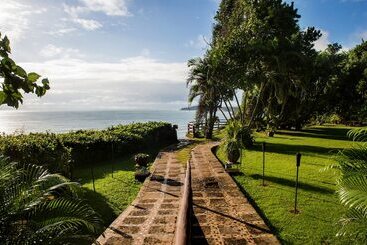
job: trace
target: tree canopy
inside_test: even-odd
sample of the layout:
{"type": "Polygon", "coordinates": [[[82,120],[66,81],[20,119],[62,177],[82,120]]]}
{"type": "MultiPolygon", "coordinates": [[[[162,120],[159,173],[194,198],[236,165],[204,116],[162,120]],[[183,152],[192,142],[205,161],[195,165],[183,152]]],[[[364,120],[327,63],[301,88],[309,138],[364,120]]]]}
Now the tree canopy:
{"type": "MultiPolygon", "coordinates": [[[[300,129],[303,125],[317,118],[336,114],[344,121],[366,121],[367,117],[366,100],[367,82],[366,41],[349,51],[343,51],[341,46],[336,43],[332,44],[324,51],[315,51],[314,44],[321,36],[321,32],[313,27],[301,29],[298,22],[301,17],[293,4],[280,0],[222,0],[216,15],[210,46],[204,56],[207,68],[206,77],[211,84],[210,89],[216,88],[217,96],[217,107],[226,106],[229,112],[229,119],[238,119],[247,127],[274,128],[284,127],[300,129]],[[243,93],[242,102],[237,97],[239,91],[243,93]]],[[[203,90],[200,96],[207,93],[203,90]]]]}

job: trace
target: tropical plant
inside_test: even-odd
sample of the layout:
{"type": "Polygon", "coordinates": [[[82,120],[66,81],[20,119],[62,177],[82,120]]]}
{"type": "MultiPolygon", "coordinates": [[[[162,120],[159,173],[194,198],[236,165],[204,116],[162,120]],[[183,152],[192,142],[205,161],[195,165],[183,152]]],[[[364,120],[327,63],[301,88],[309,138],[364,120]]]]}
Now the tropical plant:
{"type": "Polygon", "coordinates": [[[0,99],[0,105],[5,104],[9,106],[17,108],[19,107],[19,103],[23,103],[23,97],[22,93],[33,93],[40,97],[44,95],[49,88],[50,90],[48,78],[42,79],[41,84],[36,84],[40,77],[40,75],[34,72],[28,73],[21,67],[16,64],[9,56],[11,52],[10,43],[9,39],[5,35],[2,39],[0,32],[0,76],[1,80],[0,99]]]}
{"type": "Polygon", "coordinates": [[[214,83],[214,81],[210,75],[210,67],[209,60],[206,56],[204,59],[200,58],[190,59],[188,62],[188,67],[190,68],[189,75],[187,81],[187,86],[190,86],[188,101],[191,103],[193,102],[195,98],[198,98],[198,107],[196,115],[196,121],[198,122],[205,121],[205,136],[207,139],[211,139],[213,134],[213,130],[214,124],[216,120],[216,112],[219,107],[220,99],[219,92],[214,83]]]}
{"type": "Polygon", "coordinates": [[[332,167],[340,170],[341,174],[338,180],[338,191],[339,198],[343,206],[347,207],[347,212],[345,216],[341,218],[340,222],[342,226],[337,235],[340,236],[345,236],[363,244],[366,244],[367,240],[367,128],[360,129],[356,129],[349,132],[348,135],[356,142],[352,149],[346,149],[339,153],[337,158],[338,163],[332,167]]]}
{"type": "Polygon", "coordinates": [[[151,157],[147,154],[141,153],[139,153],[134,156],[134,160],[138,165],[142,167],[146,167],[148,163],[149,157],[151,157]]]}
{"type": "Polygon", "coordinates": [[[81,200],[82,189],[77,183],[71,182],[61,175],[55,174],[51,174],[41,166],[31,165],[21,165],[10,161],[6,158],[0,155],[0,239],[2,244],[73,244],[83,242],[91,242],[94,236],[101,232],[102,225],[102,221],[98,214],[88,205],[81,200]]]}
{"type": "Polygon", "coordinates": [[[242,125],[241,121],[236,120],[233,120],[229,121],[224,130],[223,146],[223,150],[224,150],[227,156],[228,161],[231,162],[236,162],[240,156],[240,152],[241,148],[248,147],[253,145],[253,138],[251,134],[251,130],[247,127],[242,125]]]}

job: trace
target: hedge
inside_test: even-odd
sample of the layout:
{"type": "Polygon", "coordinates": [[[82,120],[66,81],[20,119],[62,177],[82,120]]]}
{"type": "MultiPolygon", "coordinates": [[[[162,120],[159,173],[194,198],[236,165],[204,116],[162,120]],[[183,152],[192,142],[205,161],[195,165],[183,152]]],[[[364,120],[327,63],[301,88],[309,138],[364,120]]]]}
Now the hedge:
{"type": "Polygon", "coordinates": [[[177,142],[177,136],[175,128],[169,123],[159,122],[149,122],[147,123],[137,123],[126,125],[119,125],[108,128],[104,130],[80,130],[67,133],[58,134],[46,133],[35,133],[15,135],[4,135],[0,137],[0,152],[15,161],[25,164],[29,163],[46,166],[51,172],[60,172],[66,175],[70,175],[71,171],[71,166],[77,166],[84,165],[112,158],[112,156],[118,157],[153,147],[162,147],[177,142]]]}

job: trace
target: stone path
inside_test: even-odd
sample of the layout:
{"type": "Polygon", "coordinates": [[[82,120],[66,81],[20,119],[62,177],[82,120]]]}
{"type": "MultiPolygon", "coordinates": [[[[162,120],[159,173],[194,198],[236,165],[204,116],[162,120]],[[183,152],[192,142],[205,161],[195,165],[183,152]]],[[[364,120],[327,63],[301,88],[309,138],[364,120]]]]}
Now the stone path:
{"type": "MultiPolygon", "coordinates": [[[[211,143],[196,146],[191,153],[191,181],[193,197],[193,211],[191,233],[192,237],[191,244],[216,244],[220,245],[229,244],[280,244],[275,236],[271,234],[267,226],[248,201],[232,179],[224,170],[221,164],[212,153],[211,148],[215,145],[211,143]]],[[[152,176],[146,180],[136,199],[106,230],[94,243],[107,245],[112,244],[174,244],[177,216],[183,191],[185,175],[185,166],[178,162],[174,152],[165,151],[160,153],[154,163],[152,176]]]]}
{"type": "Polygon", "coordinates": [[[275,236],[271,234],[269,229],[262,219],[245,197],[231,177],[225,172],[222,165],[211,152],[212,144],[206,144],[194,147],[191,157],[192,186],[193,196],[193,207],[194,211],[192,231],[192,244],[276,244],[280,244],[275,236]]]}
{"type": "Polygon", "coordinates": [[[174,152],[161,152],[155,161],[153,173],[151,177],[145,181],[143,186],[134,202],[118,217],[96,241],[97,244],[121,244],[125,245],[132,244],[173,244],[176,221],[179,205],[180,198],[183,188],[183,183],[185,175],[185,170],[183,165],[176,160],[174,152]]]}

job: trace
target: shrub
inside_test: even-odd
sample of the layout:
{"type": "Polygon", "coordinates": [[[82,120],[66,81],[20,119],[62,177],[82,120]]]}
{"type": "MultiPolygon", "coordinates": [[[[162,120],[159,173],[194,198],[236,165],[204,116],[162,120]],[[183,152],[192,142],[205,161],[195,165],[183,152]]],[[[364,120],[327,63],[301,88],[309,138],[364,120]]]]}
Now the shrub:
{"type": "Polygon", "coordinates": [[[104,130],[81,130],[62,134],[42,133],[37,133],[14,135],[5,135],[0,137],[0,151],[6,156],[10,157],[13,161],[17,161],[24,164],[33,164],[45,167],[53,172],[60,172],[67,176],[71,176],[71,164],[78,165],[87,164],[112,158],[112,155],[117,156],[123,156],[140,150],[145,148],[160,147],[177,142],[177,136],[176,131],[169,123],[157,122],[148,122],[114,126],[104,130]]]}
{"type": "Polygon", "coordinates": [[[6,156],[10,157],[14,161],[16,161],[22,164],[29,164],[43,166],[53,172],[59,172],[68,175],[70,171],[70,159],[71,161],[70,149],[67,148],[56,134],[46,133],[32,133],[27,135],[23,134],[17,135],[8,135],[0,137],[0,151],[6,156]]]}

